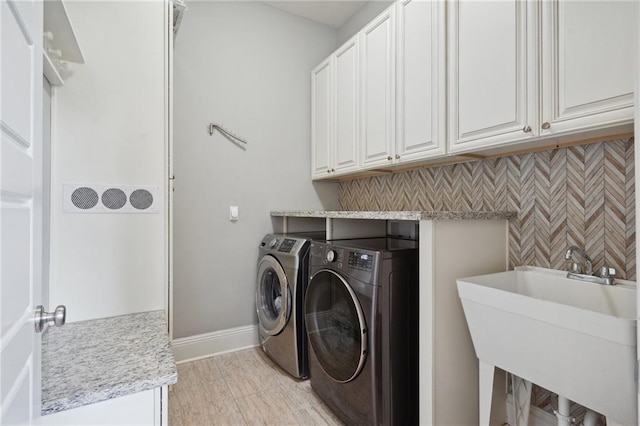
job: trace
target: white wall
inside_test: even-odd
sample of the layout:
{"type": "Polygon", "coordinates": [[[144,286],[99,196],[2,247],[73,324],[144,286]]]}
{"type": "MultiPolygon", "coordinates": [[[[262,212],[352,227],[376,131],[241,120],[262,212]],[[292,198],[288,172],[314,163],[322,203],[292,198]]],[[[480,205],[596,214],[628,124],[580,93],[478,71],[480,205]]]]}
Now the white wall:
{"type": "Polygon", "coordinates": [[[85,58],[86,64],[72,67],[72,74],[54,96],[54,121],[52,155],[52,222],[50,307],[59,304],[67,304],[69,321],[75,321],[152,310],[163,309],[166,278],[164,256],[165,215],[162,208],[160,214],[69,214],[62,211],[62,188],[64,183],[126,184],[162,187],[165,177],[165,82],[164,3],[160,1],[146,2],[66,2],[66,7],[85,58]]]}
{"type": "Polygon", "coordinates": [[[394,2],[391,0],[377,0],[373,1],[369,1],[352,17],[338,30],[338,47],[348,40],[383,11],[389,7],[394,2]]]}
{"type": "Polygon", "coordinates": [[[337,185],[333,183],[312,184],[310,176],[310,70],[336,48],[337,30],[256,2],[217,2],[189,2],[176,40],[174,60],[174,163],[175,170],[174,241],[174,337],[180,338],[257,323],[255,311],[255,280],[258,244],[265,233],[272,231],[270,209],[337,209],[337,185]],[[217,133],[210,137],[207,126],[211,122],[218,122],[248,140],[246,150],[234,144],[217,133]],[[239,205],[240,219],[236,224],[229,221],[229,205],[239,205]]]}

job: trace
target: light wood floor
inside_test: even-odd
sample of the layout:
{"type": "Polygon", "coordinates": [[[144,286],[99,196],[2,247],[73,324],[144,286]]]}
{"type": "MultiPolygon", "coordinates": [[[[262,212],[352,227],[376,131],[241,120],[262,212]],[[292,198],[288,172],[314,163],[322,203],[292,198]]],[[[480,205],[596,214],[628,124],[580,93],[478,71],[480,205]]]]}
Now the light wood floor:
{"type": "Polygon", "coordinates": [[[313,392],[308,381],[297,381],[280,369],[258,347],[232,353],[224,354],[201,360],[178,365],[178,383],[169,387],[169,426],[247,425],[342,425],[326,405],[313,392]]]}

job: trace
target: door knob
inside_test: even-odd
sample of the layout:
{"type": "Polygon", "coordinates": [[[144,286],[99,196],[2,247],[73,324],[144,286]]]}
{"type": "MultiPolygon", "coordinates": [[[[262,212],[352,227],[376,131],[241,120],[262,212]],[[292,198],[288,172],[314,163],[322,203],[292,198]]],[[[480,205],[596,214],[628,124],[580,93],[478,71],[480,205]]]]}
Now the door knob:
{"type": "Polygon", "coordinates": [[[396,159],[400,159],[401,158],[400,155],[396,154],[395,157],[396,159]]]}
{"type": "Polygon", "coordinates": [[[36,308],[34,318],[35,330],[38,334],[44,330],[46,324],[55,326],[60,327],[64,325],[66,320],[66,307],[62,305],[57,306],[54,312],[46,313],[43,305],[38,305],[36,308]]]}
{"type": "Polygon", "coordinates": [[[550,123],[548,122],[544,122],[541,127],[543,128],[541,129],[545,129],[545,130],[550,128],[550,123]]]}
{"type": "Polygon", "coordinates": [[[387,158],[390,162],[393,158],[393,157],[389,155],[387,158]]]}
{"type": "Polygon", "coordinates": [[[524,132],[526,133],[531,132],[531,127],[527,125],[527,127],[526,125],[523,129],[523,133],[524,132]]]}

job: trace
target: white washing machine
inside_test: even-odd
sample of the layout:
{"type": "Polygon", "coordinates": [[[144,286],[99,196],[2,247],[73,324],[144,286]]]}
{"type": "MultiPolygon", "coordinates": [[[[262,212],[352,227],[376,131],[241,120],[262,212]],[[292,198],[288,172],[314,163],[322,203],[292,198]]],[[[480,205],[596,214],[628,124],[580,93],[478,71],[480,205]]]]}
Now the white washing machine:
{"type": "Polygon", "coordinates": [[[308,377],[308,359],[307,338],[304,320],[304,300],[309,274],[309,248],[312,235],[267,234],[260,243],[257,273],[256,305],[261,346],[266,354],[278,365],[292,376],[303,379],[308,377]]]}

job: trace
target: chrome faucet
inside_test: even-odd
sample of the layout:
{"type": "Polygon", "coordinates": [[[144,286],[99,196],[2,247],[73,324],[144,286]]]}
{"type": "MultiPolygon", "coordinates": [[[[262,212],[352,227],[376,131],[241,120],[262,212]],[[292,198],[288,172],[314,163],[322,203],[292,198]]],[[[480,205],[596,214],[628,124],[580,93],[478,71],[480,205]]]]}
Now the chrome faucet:
{"type": "Polygon", "coordinates": [[[570,270],[567,274],[567,278],[575,279],[585,281],[607,285],[615,285],[615,276],[616,272],[614,268],[603,266],[599,277],[593,275],[593,267],[591,258],[581,249],[576,246],[572,246],[565,252],[565,258],[567,261],[572,260],[570,270]],[[583,275],[582,264],[577,262],[573,261],[573,255],[576,251],[583,259],[586,265],[586,269],[583,275]]]}
{"type": "MultiPolygon", "coordinates": [[[[572,260],[574,252],[577,252],[584,260],[586,264],[586,270],[584,271],[586,275],[593,275],[593,270],[592,261],[590,257],[581,249],[574,245],[569,247],[565,254],[565,260],[572,260]]],[[[574,261],[573,260],[570,271],[579,274],[583,273],[582,265],[574,261]]]]}

